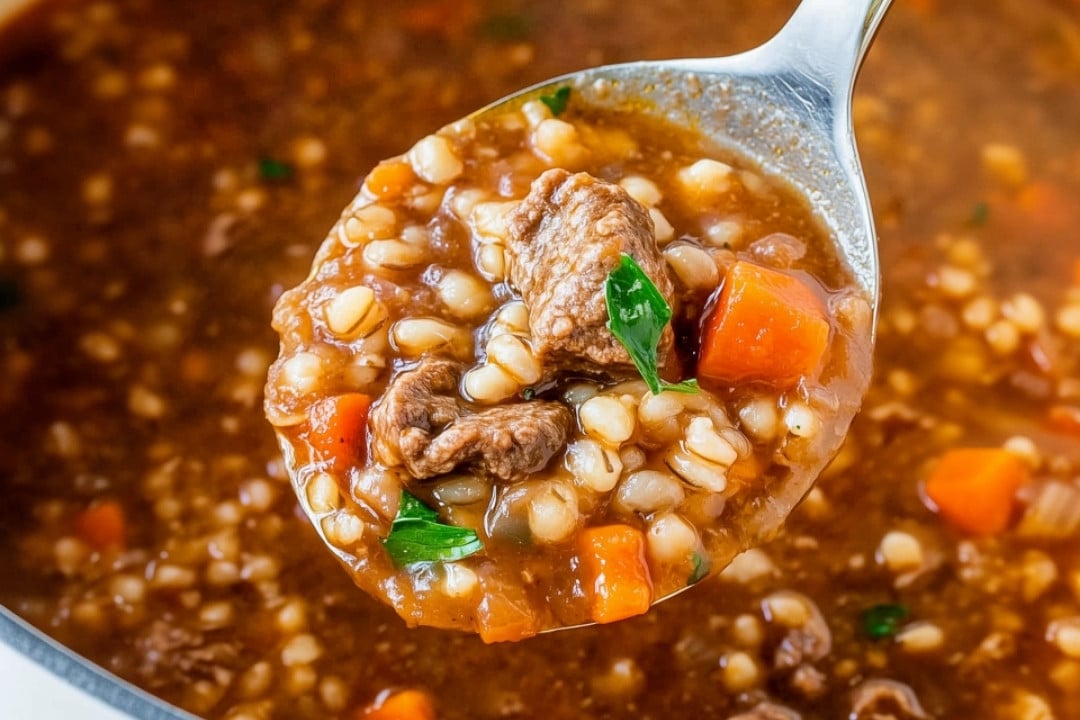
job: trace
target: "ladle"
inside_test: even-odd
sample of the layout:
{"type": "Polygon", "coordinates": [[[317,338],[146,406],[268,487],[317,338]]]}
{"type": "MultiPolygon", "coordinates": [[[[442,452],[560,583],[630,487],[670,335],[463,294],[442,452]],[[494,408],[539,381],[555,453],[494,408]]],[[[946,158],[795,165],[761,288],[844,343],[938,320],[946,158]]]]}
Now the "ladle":
{"type": "MultiPolygon", "coordinates": [[[[871,317],[865,318],[866,334],[847,350],[857,354],[858,366],[868,367],[879,288],[879,268],[872,213],[854,141],[851,107],[854,79],[875,31],[891,0],[804,0],[783,29],[763,46],[732,57],[642,62],[604,66],[554,78],[507,97],[472,114],[474,120],[491,119],[527,101],[569,86],[574,105],[613,114],[632,113],[677,128],[686,128],[706,142],[731,151],[769,176],[783,180],[803,196],[834,239],[841,256],[870,305],[871,317]]],[[[725,567],[738,552],[774,538],[791,511],[812,487],[827,460],[838,450],[870,380],[865,372],[853,378],[829,378],[838,403],[835,427],[807,454],[822,458],[821,465],[788,468],[788,476],[767,486],[763,496],[738,507],[729,524],[717,532],[710,547],[713,568],[725,567]]],[[[282,443],[302,505],[319,529],[317,514],[308,505],[286,441],[282,443]]],[[[356,559],[327,542],[347,566],[355,566],[356,559]]]]}

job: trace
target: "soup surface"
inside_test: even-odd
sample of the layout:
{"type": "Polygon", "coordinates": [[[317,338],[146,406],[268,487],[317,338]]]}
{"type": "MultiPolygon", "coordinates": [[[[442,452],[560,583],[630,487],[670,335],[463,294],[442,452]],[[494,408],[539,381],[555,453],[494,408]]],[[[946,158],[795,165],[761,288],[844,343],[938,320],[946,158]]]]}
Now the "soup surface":
{"type": "Polygon", "coordinates": [[[407,152],[419,138],[510,90],[578,67],[630,59],[731,53],[760,43],[781,25],[794,3],[666,0],[652,3],[431,0],[397,3],[307,1],[243,3],[56,0],[7,27],[0,42],[0,398],[5,420],[0,438],[0,602],[77,651],[169,701],[211,718],[439,717],[1071,718],[1080,716],[1080,245],[1080,143],[1080,10],[1072,0],[899,1],[889,14],[856,91],[855,120],[881,238],[884,290],[872,388],[846,445],[778,539],[637,619],[493,646],[470,634],[406,626],[391,609],[358,590],[300,511],[271,429],[263,416],[263,384],[279,345],[269,317],[285,290],[303,282],[321,239],[380,160],[407,152]]]}

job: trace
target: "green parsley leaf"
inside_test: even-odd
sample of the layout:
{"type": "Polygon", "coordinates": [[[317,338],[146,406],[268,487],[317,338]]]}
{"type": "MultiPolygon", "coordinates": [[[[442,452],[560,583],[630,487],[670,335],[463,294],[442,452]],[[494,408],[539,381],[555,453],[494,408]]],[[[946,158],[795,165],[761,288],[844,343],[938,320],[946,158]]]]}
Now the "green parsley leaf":
{"type": "Polygon", "coordinates": [[[382,543],[397,566],[406,566],[418,563],[459,560],[479,552],[483,547],[476,533],[470,529],[423,521],[411,521],[394,527],[390,535],[382,543]]]}
{"type": "Polygon", "coordinates": [[[476,532],[472,529],[445,524],[439,521],[437,512],[428,507],[416,497],[403,490],[401,496],[398,513],[392,522],[389,535],[381,542],[397,566],[405,566],[426,562],[452,561],[461,559],[481,551],[483,546],[476,532]]]}
{"type": "Polygon", "coordinates": [[[692,556],[692,570],[687,582],[688,586],[696,584],[706,577],[709,571],[709,564],[707,558],[698,552],[694,552],[692,556]]]}
{"type": "Polygon", "coordinates": [[[258,162],[258,170],[260,178],[266,181],[273,182],[284,182],[290,180],[294,173],[294,169],[292,165],[286,162],[274,159],[268,156],[262,156],[258,162]]]}
{"type": "Polygon", "coordinates": [[[488,17],[480,24],[479,31],[482,36],[498,41],[521,41],[529,36],[529,19],[523,15],[517,14],[497,14],[488,17]]]}
{"type": "Polygon", "coordinates": [[[984,201],[979,201],[974,207],[969,222],[972,227],[979,228],[985,226],[989,219],[990,212],[990,208],[988,203],[984,201]]]}
{"type": "Polygon", "coordinates": [[[402,491],[398,512],[393,522],[396,523],[412,520],[416,520],[432,522],[438,522],[439,518],[438,513],[424,504],[420,499],[411,494],[406,491],[402,491]]]}
{"type": "Polygon", "coordinates": [[[908,616],[909,612],[906,606],[898,604],[880,604],[869,608],[862,613],[861,618],[863,631],[870,639],[877,640],[892,637],[897,631],[901,622],[908,616]]]}
{"type": "Polygon", "coordinates": [[[557,117],[565,111],[571,94],[571,86],[561,86],[555,90],[552,95],[541,95],[539,99],[550,109],[553,115],[557,117]]]}
{"type": "Polygon", "coordinates": [[[698,392],[697,380],[692,379],[676,384],[665,383],[659,376],[657,347],[664,328],[671,318],[673,312],[664,297],[632,257],[624,253],[617,268],[610,273],[605,284],[606,303],[609,317],[607,327],[626,349],[640,374],[654,394],[667,390],[689,393],[698,392]]]}

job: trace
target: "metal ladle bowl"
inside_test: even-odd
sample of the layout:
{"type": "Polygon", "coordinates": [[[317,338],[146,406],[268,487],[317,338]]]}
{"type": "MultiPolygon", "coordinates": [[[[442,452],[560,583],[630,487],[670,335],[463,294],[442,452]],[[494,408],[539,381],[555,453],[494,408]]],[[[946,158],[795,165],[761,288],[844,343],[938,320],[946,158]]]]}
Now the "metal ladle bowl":
{"type": "MultiPolygon", "coordinates": [[[[811,208],[831,234],[842,258],[871,305],[872,315],[864,344],[854,349],[869,362],[877,313],[880,277],[876,235],[869,198],[855,143],[851,107],[854,82],[863,58],[892,0],[803,0],[785,26],[770,41],[749,51],[729,57],[640,62],[603,66],[557,77],[512,94],[474,113],[473,118],[495,115],[564,86],[572,88],[573,103],[592,108],[631,113],[691,131],[757,166],[764,174],[782,180],[808,201],[811,208]]],[[[789,514],[808,492],[825,466],[791,468],[789,476],[771,486],[768,498],[742,511],[734,520],[725,542],[711,550],[713,567],[723,567],[740,551],[767,541],[777,534],[789,514]]],[[[851,399],[838,409],[836,433],[822,440],[816,451],[827,460],[836,453],[869,385],[869,376],[832,380],[837,396],[851,399]]],[[[662,601],[682,592],[685,588],[655,601],[662,601]]]]}

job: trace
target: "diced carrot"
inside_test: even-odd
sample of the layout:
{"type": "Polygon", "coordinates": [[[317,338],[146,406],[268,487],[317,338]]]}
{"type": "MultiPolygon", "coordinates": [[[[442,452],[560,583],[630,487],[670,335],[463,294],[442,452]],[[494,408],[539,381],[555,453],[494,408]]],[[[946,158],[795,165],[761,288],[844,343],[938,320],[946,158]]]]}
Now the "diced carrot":
{"type": "Polygon", "coordinates": [[[370,172],[364,182],[365,189],[378,199],[387,202],[391,202],[401,199],[417,180],[411,166],[402,159],[382,161],[370,172]]]}
{"type": "Polygon", "coordinates": [[[477,631],[482,641],[487,644],[506,642],[516,642],[536,635],[538,631],[535,618],[530,615],[520,614],[509,615],[490,615],[477,625],[477,631]]]}
{"type": "Polygon", "coordinates": [[[1016,205],[1022,216],[1021,220],[1025,235],[1034,240],[1043,235],[1059,235],[1071,232],[1080,220],[1080,210],[1074,200],[1061,186],[1047,180],[1041,180],[1027,183],[1016,196],[1016,205]]]}
{"type": "Polygon", "coordinates": [[[349,393],[322,399],[309,409],[309,425],[306,438],[318,459],[332,461],[334,469],[343,470],[354,464],[362,463],[366,458],[367,422],[371,401],[370,396],[359,393],[349,393]]]}
{"type": "Polygon", "coordinates": [[[585,529],[579,536],[580,565],[584,584],[591,597],[591,617],[597,623],[609,623],[644,613],[651,607],[653,587],[646,557],[646,542],[643,533],[628,525],[616,524],[585,529]]]}
{"type": "Polygon", "coordinates": [[[998,448],[961,448],[947,451],[936,464],[925,484],[926,494],[946,520],[960,529],[974,534],[987,535],[999,533],[1008,527],[1012,518],[1016,490],[1028,480],[1028,472],[1022,461],[1009,451],[998,448]]]}
{"type": "Polygon", "coordinates": [[[1062,433],[1074,436],[1080,440],[1080,407],[1067,405],[1054,405],[1049,409],[1047,418],[1049,423],[1052,428],[1062,433]]]}
{"type": "Polygon", "coordinates": [[[536,635],[538,631],[537,618],[530,606],[528,597],[520,587],[512,585],[501,586],[492,586],[490,578],[484,578],[484,597],[477,607],[476,614],[476,629],[484,643],[515,642],[536,635]]]}
{"type": "Polygon", "coordinates": [[[92,504],[76,516],[74,524],[75,533],[82,540],[96,549],[103,550],[110,548],[123,548],[125,541],[125,529],[126,525],[124,507],[116,500],[107,500],[92,504]]]}
{"type": "Polygon", "coordinates": [[[357,716],[357,720],[435,720],[436,716],[434,705],[429,695],[423,691],[412,689],[407,689],[390,694],[378,701],[364,708],[357,716]]]}
{"type": "Polygon", "coordinates": [[[730,267],[722,284],[718,301],[704,320],[697,372],[698,376],[721,382],[764,381],[778,387],[793,386],[801,377],[815,372],[820,366],[828,346],[830,328],[824,304],[811,287],[793,275],[739,260],[730,267]]]}
{"type": "Polygon", "coordinates": [[[212,356],[206,351],[199,349],[193,349],[184,353],[180,359],[179,375],[183,381],[192,384],[201,384],[209,382],[214,376],[216,370],[212,356]]]}

